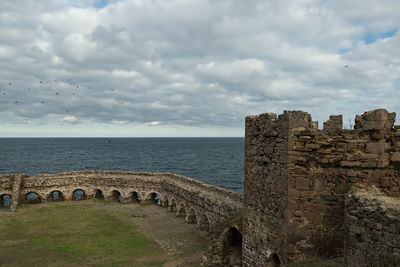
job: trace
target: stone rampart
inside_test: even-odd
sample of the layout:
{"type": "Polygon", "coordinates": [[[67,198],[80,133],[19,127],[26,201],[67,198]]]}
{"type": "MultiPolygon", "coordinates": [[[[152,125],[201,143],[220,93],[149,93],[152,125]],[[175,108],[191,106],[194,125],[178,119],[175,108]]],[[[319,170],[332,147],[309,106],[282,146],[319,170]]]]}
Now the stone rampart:
{"type": "Polygon", "coordinates": [[[31,176],[17,174],[13,175],[0,175],[0,196],[9,195],[12,200],[11,207],[16,206],[21,203],[31,203],[62,200],[72,200],[76,198],[76,190],[82,190],[83,194],[80,199],[98,198],[125,203],[138,202],[145,204],[159,204],[167,208],[178,216],[182,216],[190,223],[196,223],[203,229],[213,233],[219,233],[226,220],[241,212],[242,207],[243,195],[182,176],[168,173],[144,173],[101,171],[85,171],[83,172],[72,172],[31,176]],[[39,198],[32,200],[27,196],[31,193],[35,193],[39,198]],[[57,199],[53,198],[57,191],[57,199]]]}
{"type": "Polygon", "coordinates": [[[344,231],[344,204],[345,194],[354,183],[362,182],[379,187],[387,196],[400,197],[400,126],[394,126],[395,113],[389,113],[385,110],[375,110],[356,117],[355,130],[343,130],[342,125],[342,116],[332,116],[324,125],[323,130],[318,129],[318,122],[314,122],[308,113],[301,111],[286,111],[280,115],[270,113],[246,117],[244,206],[243,231],[243,266],[264,266],[269,263],[277,265],[293,261],[301,261],[315,257],[329,258],[343,255],[344,231]]]}

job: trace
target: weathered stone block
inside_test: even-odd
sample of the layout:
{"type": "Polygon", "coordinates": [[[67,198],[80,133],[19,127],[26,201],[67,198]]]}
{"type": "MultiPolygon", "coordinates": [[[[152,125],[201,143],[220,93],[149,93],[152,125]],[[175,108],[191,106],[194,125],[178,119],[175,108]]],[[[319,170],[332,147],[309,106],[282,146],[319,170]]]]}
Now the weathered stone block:
{"type": "Polygon", "coordinates": [[[309,179],[300,177],[297,177],[296,179],[296,183],[295,188],[299,190],[309,190],[309,179]]]}
{"type": "Polygon", "coordinates": [[[341,161],[340,164],[340,166],[345,167],[357,167],[361,165],[361,162],[357,161],[341,161]]]}
{"type": "Polygon", "coordinates": [[[392,152],[390,156],[390,160],[394,162],[400,162],[400,152],[392,152]]]}

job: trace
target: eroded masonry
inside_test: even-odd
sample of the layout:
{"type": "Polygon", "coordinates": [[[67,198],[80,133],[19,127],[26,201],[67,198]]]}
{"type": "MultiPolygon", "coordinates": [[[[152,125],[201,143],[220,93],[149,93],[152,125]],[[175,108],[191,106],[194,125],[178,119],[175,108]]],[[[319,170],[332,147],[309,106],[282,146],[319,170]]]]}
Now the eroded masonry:
{"type": "Polygon", "coordinates": [[[327,258],[344,256],[349,264],[374,266],[385,261],[398,261],[400,257],[400,219],[399,215],[400,179],[400,126],[394,126],[395,114],[382,109],[368,112],[356,117],[354,130],[344,130],[342,126],[342,116],[331,116],[329,120],[323,124],[323,130],[318,130],[318,123],[313,121],[308,113],[301,111],[286,111],[280,116],[270,113],[246,117],[245,166],[245,184],[243,218],[243,266],[274,266],[293,261],[302,261],[316,257],[327,258]],[[362,194],[358,193],[360,187],[364,190],[362,194]]]}
{"type": "Polygon", "coordinates": [[[175,174],[92,171],[30,176],[20,174],[0,175],[0,199],[3,207],[7,201],[12,211],[21,203],[97,198],[124,203],[158,204],[185,218],[188,223],[194,223],[214,236],[215,240],[203,260],[202,266],[277,266],[292,262],[306,261],[316,257],[324,259],[343,257],[350,266],[377,266],[381,264],[400,266],[400,126],[394,126],[395,114],[382,109],[366,112],[356,118],[354,130],[344,130],[342,126],[342,116],[332,116],[323,125],[323,130],[318,129],[318,123],[313,121],[308,113],[301,111],[286,111],[280,115],[270,113],[246,117],[244,194],[236,193],[175,174]]]}

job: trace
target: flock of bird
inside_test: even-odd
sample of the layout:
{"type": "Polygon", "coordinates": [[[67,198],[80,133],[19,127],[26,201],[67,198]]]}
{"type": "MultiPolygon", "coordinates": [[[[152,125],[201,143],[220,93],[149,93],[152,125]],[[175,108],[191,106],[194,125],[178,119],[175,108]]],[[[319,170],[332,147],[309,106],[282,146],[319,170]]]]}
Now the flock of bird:
{"type": "MultiPolygon", "coordinates": [[[[87,88],[87,90],[91,90],[91,86],[83,86],[78,83],[79,82],[69,78],[64,81],[60,81],[56,79],[49,82],[42,80],[38,81],[38,84],[27,88],[27,91],[33,96],[38,97],[39,95],[37,89],[43,92],[47,92],[47,96],[51,96],[62,97],[63,93],[65,95],[62,88],[55,86],[57,84],[63,84],[65,88],[63,89],[69,89],[68,94],[73,97],[77,97],[79,92],[81,88],[87,88]],[[35,89],[37,91],[34,93],[35,89]]],[[[0,92],[1,92],[0,96],[5,97],[13,94],[8,94],[11,92],[17,90],[14,82],[10,81],[6,87],[0,88],[0,92]]],[[[8,100],[10,101],[14,101],[15,104],[22,104],[22,101],[20,99],[16,99],[10,100],[11,96],[8,100]]],[[[41,99],[39,104],[46,104],[50,100],[41,99]]],[[[70,113],[71,108],[65,108],[65,113],[70,113]]],[[[110,92],[115,92],[115,89],[110,89],[110,92]]],[[[124,102],[119,102],[119,104],[124,104],[124,102]]]]}

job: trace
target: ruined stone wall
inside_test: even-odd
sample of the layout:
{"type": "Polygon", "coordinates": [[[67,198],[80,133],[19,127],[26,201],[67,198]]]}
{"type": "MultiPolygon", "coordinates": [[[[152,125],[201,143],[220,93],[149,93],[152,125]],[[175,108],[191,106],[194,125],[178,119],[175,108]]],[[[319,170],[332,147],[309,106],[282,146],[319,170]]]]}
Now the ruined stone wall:
{"type": "Polygon", "coordinates": [[[380,190],[372,186],[359,185],[346,194],[345,207],[345,256],[350,266],[400,266],[400,198],[389,197],[380,190]]]}
{"type": "Polygon", "coordinates": [[[242,208],[243,195],[182,176],[168,173],[143,173],[100,171],[86,171],[82,172],[72,172],[56,174],[49,174],[34,176],[8,175],[0,175],[0,195],[6,194],[11,195],[14,203],[14,197],[18,195],[20,203],[30,203],[26,195],[34,191],[39,197],[40,202],[51,201],[52,192],[60,191],[64,200],[72,200],[76,189],[84,190],[86,199],[95,198],[97,189],[102,191],[105,200],[116,200],[113,191],[119,191],[123,203],[130,203],[137,200],[134,193],[140,195],[142,204],[154,203],[154,193],[159,196],[161,205],[169,208],[180,216],[184,216],[188,222],[197,224],[201,227],[207,226],[207,231],[218,232],[225,221],[240,212],[242,208]],[[13,190],[14,181],[19,181],[18,191],[13,190]],[[22,178],[16,180],[16,176],[22,178]]]}
{"type": "Polygon", "coordinates": [[[275,114],[262,114],[258,116],[250,116],[246,118],[245,149],[245,169],[243,224],[243,266],[261,266],[270,259],[272,253],[280,252],[283,242],[287,241],[287,236],[281,228],[287,220],[285,211],[287,208],[288,182],[288,138],[286,121],[280,121],[275,114]]]}
{"type": "Polygon", "coordinates": [[[363,182],[377,186],[390,196],[400,197],[399,165],[400,161],[400,128],[394,125],[395,115],[384,110],[376,110],[357,116],[354,130],[342,130],[342,116],[333,116],[324,124],[324,130],[318,130],[317,122],[312,122],[310,114],[300,111],[287,111],[278,117],[274,114],[263,114],[246,118],[244,226],[244,266],[263,266],[269,261],[276,263],[304,260],[313,257],[330,257],[342,255],[343,245],[344,195],[354,183],[363,182]]]}

